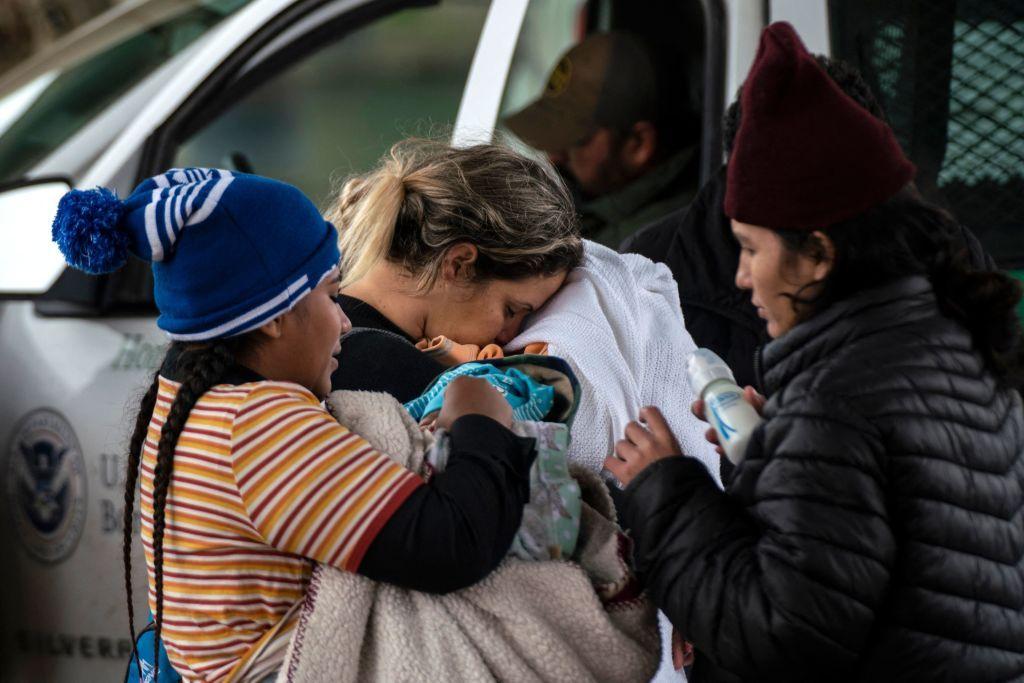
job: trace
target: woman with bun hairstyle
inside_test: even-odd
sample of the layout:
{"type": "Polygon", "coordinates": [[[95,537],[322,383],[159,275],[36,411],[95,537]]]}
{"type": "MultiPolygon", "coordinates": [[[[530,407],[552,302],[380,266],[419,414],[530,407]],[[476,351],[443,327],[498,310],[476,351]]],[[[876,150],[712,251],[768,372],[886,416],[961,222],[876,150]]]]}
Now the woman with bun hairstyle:
{"type": "Polygon", "coordinates": [[[914,172],[890,129],[841,92],[809,54],[788,23],[767,27],[742,94],[742,119],[729,165],[724,208],[741,249],[735,283],[748,291],[772,338],[755,363],[767,395],[762,418],[726,491],[719,491],[697,460],[683,457],[655,408],[642,413],[647,426],[632,422],[608,467],[627,483],[624,522],[636,538],[635,559],[657,602],[697,652],[691,681],[1024,681],[1024,420],[1020,395],[1010,387],[1020,369],[1019,284],[1003,274],[970,269],[953,219],[909,188],[914,172]]]}
{"type": "Polygon", "coordinates": [[[142,536],[149,579],[149,606],[174,668],[188,681],[257,680],[280,665],[299,601],[303,598],[314,563],[322,563],[415,590],[442,593],[473,584],[496,567],[509,549],[529,496],[529,470],[535,455],[533,442],[512,435],[510,405],[484,381],[465,378],[450,386],[438,422],[450,430],[453,452],[449,467],[426,482],[335,421],[322,404],[338,364],[339,339],[351,326],[335,299],[340,281],[338,238],[335,229],[296,188],[267,178],[212,169],[175,169],[144,182],[123,202],[108,190],[72,191],[60,201],[53,234],[70,264],[93,274],[115,270],[132,254],[152,262],[159,326],[172,339],[166,358],[142,400],[130,444],[125,494],[124,561],[130,626],[135,637],[130,581],[131,533],[136,483],[141,483],[142,536]]]}
{"type": "Polygon", "coordinates": [[[584,249],[570,195],[552,167],[500,145],[484,144],[458,148],[430,140],[412,139],[397,143],[371,172],[348,179],[326,216],[339,227],[343,262],[342,303],[355,328],[343,341],[342,363],[332,378],[334,389],[386,391],[404,403],[419,396],[446,367],[413,346],[416,341],[444,336],[459,343],[480,346],[507,343],[516,336],[526,316],[541,307],[561,287],[569,271],[580,263],[584,249]]]}

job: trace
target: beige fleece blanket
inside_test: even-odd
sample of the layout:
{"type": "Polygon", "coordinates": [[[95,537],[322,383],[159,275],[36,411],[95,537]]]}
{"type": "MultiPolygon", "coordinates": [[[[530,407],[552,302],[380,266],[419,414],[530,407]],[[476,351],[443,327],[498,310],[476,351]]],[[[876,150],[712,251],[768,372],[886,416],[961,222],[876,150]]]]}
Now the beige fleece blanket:
{"type": "MultiPolygon", "coordinates": [[[[321,565],[315,571],[278,680],[296,683],[383,681],[390,683],[430,681],[647,681],[658,665],[659,643],[654,606],[640,593],[624,559],[630,544],[614,521],[614,510],[604,485],[590,472],[574,469],[584,500],[580,535],[573,561],[527,562],[510,557],[486,579],[469,588],[442,596],[407,590],[321,565]]],[[[397,401],[389,395],[364,392],[334,392],[327,404],[339,421],[415,472],[420,468],[433,437],[423,433],[397,401]]]]}

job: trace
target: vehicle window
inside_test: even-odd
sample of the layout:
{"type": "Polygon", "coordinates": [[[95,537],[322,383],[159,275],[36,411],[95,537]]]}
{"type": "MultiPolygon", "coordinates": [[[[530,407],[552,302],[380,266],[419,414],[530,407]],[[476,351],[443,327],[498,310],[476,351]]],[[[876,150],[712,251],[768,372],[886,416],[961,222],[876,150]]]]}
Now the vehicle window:
{"type": "Polygon", "coordinates": [[[971,228],[1001,266],[1024,275],[1024,133],[1024,5],[1017,0],[975,0],[971,2],[939,3],[920,0],[865,0],[855,3],[832,0],[830,7],[833,53],[857,66],[879,97],[901,144],[918,167],[917,183],[927,197],[951,209],[958,219],[971,228]]]}
{"type": "MultiPolygon", "coordinates": [[[[14,181],[24,176],[31,168],[78,131],[125,92],[237,10],[247,4],[249,0],[195,0],[172,5],[170,12],[165,4],[146,12],[145,2],[137,13],[126,12],[106,23],[99,19],[94,32],[81,43],[93,46],[68,63],[62,63],[62,54],[43,55],[35,62],[39,67],[38,74],[8,73],[0,82],[0,182],[14,181]]],[[[57,42],[55,50],[65,49],[70,54],[78,53],[57,42]]]]}
{"type": "Polygon", "coordinates": [[[174,154],[174,166],[217,166],[258,173],[291,182],[322,204],[328,199],[333,185],[350,173],[368,170],[393,142],[411,135],[446,135],[454,121],[488,5],[478,0],[454,0],[430,7],[402,10],[346,33],[352,27],[343,25],[312,53],[292,62],[239,97],[229,92],[228,99],[237,101],[195,133],[188,136],[174,154]]]}

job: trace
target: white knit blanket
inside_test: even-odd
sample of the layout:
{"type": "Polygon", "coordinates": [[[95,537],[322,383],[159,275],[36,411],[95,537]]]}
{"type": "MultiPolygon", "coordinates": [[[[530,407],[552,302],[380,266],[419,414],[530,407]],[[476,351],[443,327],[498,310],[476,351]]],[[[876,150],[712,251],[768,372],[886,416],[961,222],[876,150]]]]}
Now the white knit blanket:
{"type": "Polygon", "coordinates": [[[687,360],[696,347],[685,327],[676,284],[668,268],[636,254],[619,254],[597,243],[585,241],[584,262],[570,273],[563,288],[536,314],[529,319],[523,331],[505,347],[508,352],[539,341],[549,343],[548,354],[563,358],[570,364],[581,384],[581,401],[573,425],[569,459],[596,472],[602,470],[604,457],[613,453],[614,443],[623,436],[626,424],[637,417],[640,407],[654,404],[664,414],[684,453],[702,461],[719,484],[719,456],[703,437],[705,426],[694,417],[689,409],[695,398],[684,373],[687,360]]]}

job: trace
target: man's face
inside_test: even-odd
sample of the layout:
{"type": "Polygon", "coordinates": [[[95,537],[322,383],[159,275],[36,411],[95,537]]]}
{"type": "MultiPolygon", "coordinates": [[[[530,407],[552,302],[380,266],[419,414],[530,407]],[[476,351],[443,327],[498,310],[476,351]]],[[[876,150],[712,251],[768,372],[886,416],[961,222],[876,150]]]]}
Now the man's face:
{"type": "Polygon", "coordinates": [[[549,153],[550,160],[574,179],[586,199],[592,199],[616,191],[630,182],[635,176],[633,169],[629,168],[624,157],[624,141],[622,133],[609,128],[598,128],[595,132],[581,141],[565,150],[549,153]]]}

